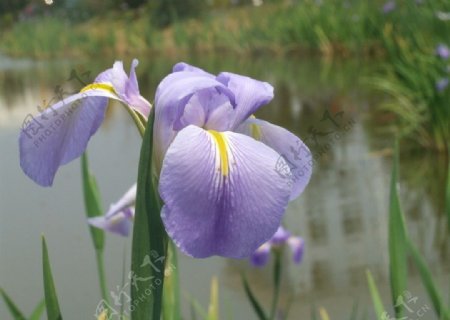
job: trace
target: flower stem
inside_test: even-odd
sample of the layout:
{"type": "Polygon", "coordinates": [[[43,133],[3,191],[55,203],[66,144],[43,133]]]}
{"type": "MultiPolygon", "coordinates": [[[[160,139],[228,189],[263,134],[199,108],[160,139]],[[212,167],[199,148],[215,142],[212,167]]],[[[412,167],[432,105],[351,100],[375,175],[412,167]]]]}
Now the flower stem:
{"type": "Polygon", "coordinates": [[[135,124],[142,138],[143,137],[144,137],[145,128],[146,126],[146,122],[144,118],[139,116],[131,107],[125,104],[123,104],[125,108],[131,117],[135,124]]]}
{"type": "Polygon", "coordinates": [[[274,292],[272,302],[271,310],[269,319],[274,320],[276,316],[276,313],[279,299],[281,278],[282,264],[282,250],[280,249],[275,249],[274,252],[275,259],[274,264],[274,271],[273,275],[274,285],[274,292]]]}

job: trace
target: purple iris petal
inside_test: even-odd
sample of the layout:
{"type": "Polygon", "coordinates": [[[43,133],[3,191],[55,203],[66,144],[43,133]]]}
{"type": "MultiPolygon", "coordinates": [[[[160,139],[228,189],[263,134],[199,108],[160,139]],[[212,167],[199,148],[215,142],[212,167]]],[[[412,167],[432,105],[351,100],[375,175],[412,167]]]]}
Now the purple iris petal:
{"type": "Polygon", "coordinates": [[[105,97],[114,98],[113,94],[100,90],[93,90],[69,97],[47,109],[35,118],[31,119],[21,130],[19,140],[20,165],[26,174],[37,183],[43,186],[51,186],[58,167],[80,156],[84,151],[91,136],[96,132],[103,120],[108,101],[105,97]]]}
{"type": "MultiPolygon", "coordinates": [[[[292,183],[292,190],[290,200],[297,198],[303,191],[309,182],[312,174],[312,156],[310,151],[306,145],[296,136],[287,130],[281,127],[259,119],[247,119],[236,131],[249,135],[258,140],[264,143],[279,153],[286,161],[290,169],[290,175],[284,175],[285,179],[290,179],[292,183]]],[[[279,166],[273,169],[281,174],[279,166]]]]}
{"type": "Polygon", "coordinates": [[[382,9],[383,13],[385,13],[386,14],[391,12],[395,10],[396,8],[396,2],[394,1],[389,1],[384,4],[382,9]]]}
{"type": "Polygon", "coordinates": [[[89,224],[98,228],[104,229],[104,230],[124,236],[128,236],[130,232],[132,226],[132,222],[134,215],[134,208],[128,207],[117,213],[111,216],[106,216],[96,217],[88,219],[89,224]]]}
{"type": "Polygon", "coordinates": [[[124,70],[122,61],[116,61],[111,69],[109,69],[101,73],[95,80],[96,83],[108,83],[112,85],[116,93],[120,99],[137,111],[141,113],[144,117],[148,117],[152,105],[144,98],[140,94],[135,69],[138,64],[138,59],[133,59],[130,70],[130,76],[128,77],[124,70]]]}
{"type": "Polygon", "coordinates": [[[179,62],[181,63],[177,63],[173,68],[173,72],[179,72],[184,71],[197,72],[203,75],[207,76],[211,78],[215,78],[215,76],[207,72],[202,69],[188,64],[183,62],[179,62]]]}
{"type": "Polygon", "coordinates": [[[225,85],[235,94],[236,100],[236,114],[235,114],[232,128],[234,129],[254,113],[258,109],[262,106],[270,102],[273,98],[273,88],[269,83],[260,81],[247,77],[227,72],[223,72],[218,75],[217,79],[225,85]]]}
{"type": "Polygon", "coordinates": [[[269,243],[265,243],[262,245],[251,255],[250,260],[253,266],[258,267],[262,267],[266,265],[269,259],[271,250],[271,246],[269,243]]]}
{"type": "Polygon", "coordinates": [[[231,132],[209,132],[195,126],[189,126],[180,131],[170,146],[165,156],[159,182],[160,195],[165,204],[162,210],[162,218],[168,233],[181,250],[189,255],[199,258],[217,255],[234,258],[242,258],[250,255],[274,234],[280,223],[289,199],[290,187],[273,169],[279,155],[269,147],[247,136],[231,132]]]}
{"type": "Polygon", "coordinates": [[[299,264],[302,260],[304,252],[304,241],[302,238],[298,237],[291,236],[287,241],[288,244],[292,252],[292,255],[294,263],[299,264]]]}
{"type": "Polygon", "coordinates": [[[96,217],[88,219],[89,224],[102,229],[125,236],[129,234],[134,216],[134,206],[136,198],[136,184],[134,184],[117,202],[111,205],[108,211],[105,215],[100,217],[96,217]]]}
{"type": "Polygon", "coordinates": [[[290,232],[289,232],[281,226],[280,226],[272,237],[270,241],[271,244],[280,246],[281,245],[285,244],[286,242],[290,236],[290,232]]]}
{"type": "Polygon", "coordinates": [[[185,71],[171,73],[163,79],[157,88],[155,100],[155,123],[154,127],[155,135],[155,147],[156,167],[160,168],[165,152],[175,137],[178,131],[188,124],[194,124],[202,127],[208,116],[207,111],[199,102],[195,103],[192,99],[202,100],[199,95],[209,93],[212,97],[215,94],[228,97],[229,103],[234,107],[234,94],[225,86],[213,78],[200,72],[195,71],[185,71]],[[193,108],[188,107],[190,102],[192,102],[193,108]],[[183,116],[186,111],[188,113],[184,119],[183,116]]]}
{"type": "Polygon", "coordinates": [[[436,89],[440,92],[444,91],[447,87],[449,84],[449,78],[440,78],[436,83],[436,89]]]}
{"type": "Polygon", "coordinates": [[[450,49],[444,44],[439,44],[436,48],[436,55],[443,59],[448,59],[450,56],[450,49]]]}

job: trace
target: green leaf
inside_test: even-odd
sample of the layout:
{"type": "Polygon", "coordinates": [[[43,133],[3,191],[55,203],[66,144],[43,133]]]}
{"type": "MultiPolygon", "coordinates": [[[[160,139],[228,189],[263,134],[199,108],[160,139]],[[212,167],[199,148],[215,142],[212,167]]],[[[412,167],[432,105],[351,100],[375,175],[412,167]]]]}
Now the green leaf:
{"type": "Polygon", "coordinates": [[[44,288],[45,298],[45,303],[47,312],[47,316],[48,320],[62,320],[62,316],[60,310],[56,291],[51,270],[48,253],[46,241],[44,236],[42,236],[42,249],[43,271],[44,288]]]}
{"type": "Polygon", "coordinates": [[[391,292],[395,313],[398,318],[402,318],[403,310],[402,304],[397,304],[397,299],[402,296],[403,292],[406,290],[407,270],[407,255],[406,232],[404,220],[397,190],[398,168],[398,143],[397,141],[395,147],[390,192],[389,226],[389,237],[388,241],[389,245],[390,270],[391,292]]]}
{"type": "MultiPolygon", "coordinates": [[[[100,216],[104,213],[101,204],[99,191],[95,177],[90,172],[88,162],[87,153],[85,152],[82,156],[81,160],[82,168],[82,177],[83,191],[85,207],[85,211],[88,218],[100,216]]],[[[90,230],[91,236],[96,253],[96,260],[101,293],[102,297],[105,301],[108,301],[108,294],[106,277],[104,269],[103,255],[104,243],[104,230],[90,226],[90,230]]]]}
{"type": "Polygon", "coordinates": [[[15,320],[23,320],[27,319],[25,317],[9,296],[8,296],[4,290],[0,288],[0,292],[11,314],[15,320]]]}
{"type": "Polygon", "coordinates": [[[379,292],[373,277],[370,271],[368,270],[367,269],[366,273],[369,289],[372,299],[372,303],[374,307],[375,312],[377,316],[377,319],[382,319],[382,316],[385,311],[379,292]]]}
{"type": "MultiPolygon", "coordinates": [[[[95,177],[90,173],[88,163],[87,153],[84,153],[81,158],[82,170],[82,177],[83,191],[85,207],[86,214],[88,218],[99,216],[103,214],[97,183],[95,177]]],[[[102,251],[104,247],[104,234],[103,230],[95,227],[90,227],[91,236],[96,250],[102,251]]]]}
{"type": "Polygon", "coordinates": [[[207,319],[210,320],[219,320],[219,307],[218,290],[219,284],[218,286],[218,281],[217,277],[213,277],[211,281],[210,303],[209,306],[208,311],[208,315],[207,319]]]}
{"type": "Polygon", "coordinates": [[[29,318],[29,320],[40,320],[43,313],[45,309],[45,301],[44,299],[40,301],[40,302],[35,308],[29,318]]]}
{"type": "Polygon", "coordinates": [[[434,281],[433,280],[432,275],[423,258],[417,249],[411,241],[408,241],[408,248],[418,269],[422,279],[422,282],[426,289],[432,303],[433,303],[434,309],[439,318],[443,320],[450,320],[450,313],[446,308],[441,296],[434,281]]]}
{"type": "Polygon", "coordinates": [[[133,275],[147,281],[137,281],[135,285],[131,285],[131,319],[136,320],[143,320],[148,319],[159,320],[161,315],[163,290],[164,284],[164,273],[167,242],[167,236],[160,215],[160,200],[153,181],[153,168],[152,164],[154,108],[152,108],[145,131],[141,148],[138,172],[136,205],[132,244],[132,255],[131,270],[133,275]],[[148,259],[158,268],[155,268],[151,265],[143,265],[148,259]],[[163,258],[157,262],[153,260],[163,258]]]}
{"type": "Polygon", "coordinates": [[[255,312],[260,320],[266,320],[268,319],[263,309],[252,292],[245,275],[242,275],[242,280],[245,292],[255,312]]]}
{"type": "Polygon", "coordinates": [[[447,178],[446,191],[446,195],[445,204],[446,202],[445,208],[447,216],[448,227],[449,233],[450,231],[450,162],[449,160],[447,171],[447,178]]]}
{"type": "Polygon", "coordinates": [[[166,272],[164,285],[163,298],[163,316],[164,320],[177,320],[181,319],[180,304],[179,277],[178,266],[177,253],[176,248],[173,242],[169,241],[166,266],[166,272]]]}

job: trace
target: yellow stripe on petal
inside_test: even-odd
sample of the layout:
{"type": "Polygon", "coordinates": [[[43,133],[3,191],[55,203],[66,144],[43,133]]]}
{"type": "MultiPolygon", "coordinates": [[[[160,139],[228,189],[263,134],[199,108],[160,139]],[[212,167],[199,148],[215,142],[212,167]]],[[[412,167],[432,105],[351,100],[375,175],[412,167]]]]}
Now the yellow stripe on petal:
{"type": "Polygon", "coordinates": [[[229,171],[228,164],[228,162],[227,143],[223,133],[212,130],[208,130],[208,131],[213,137],[218,147],[219,151],[221,168],[221,172],[223,176],[227,176],[229,171]]]}
{"type": "Polygon", "coordinates": [[[93,83],[91,84],[90,84],[81,89],[80,92],[81,93],[91,90],[102,90],[106,91],[115,95],[117,95],[113,86],[109,84],[105,83],[93,83]]]}

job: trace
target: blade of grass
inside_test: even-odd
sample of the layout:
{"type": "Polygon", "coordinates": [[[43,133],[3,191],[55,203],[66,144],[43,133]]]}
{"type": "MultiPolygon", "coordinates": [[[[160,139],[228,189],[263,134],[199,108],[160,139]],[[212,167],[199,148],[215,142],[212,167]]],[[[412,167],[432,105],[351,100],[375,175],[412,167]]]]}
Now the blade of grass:
{"type": "Polygon", "coordinates": [[[62,320],[62,316],[60,310],[59,304],[52,274],[49,259],[48,251],[46,241],[44,236],[42,236],[42,250],[43,272],[44,287],[45,299],[45,303],[47,312],[47,316],[48,320],[62,320]]]}
{"type": "Polygon", "coordinates": [[[440,294],[434,281],[433,280],[432,275],[424,260],[422,256],[412,242],[408,240],[408,248],[418,269],[422,279],[422,282],[426,289],[432,303],[435,311],[439,319],[446,320],[450,320],[450,315],[449,310],[447,310],[440,294]]]}
{"type": "MultiPolygon", "coordinates": [[[[90,173],[88,163],[87,153],[85,152],[82,156],[81,160],[82,172],[82,182],[86,216],[90,218],[102,215],[103,211],[101,205],[100,196],[95,177],[90,173]]],[[[101,229],[90,226],[90,232],[96,254],[96,261],[101,295],[104,300],[108,302],[108,293],[104,268],[103,256],[104,244],[104,233],[101,229]]]]}
{"type": "Polygon", "coordinates": [[[218,294],[219,288],[218,281],[217,277],[213,277],[211,281],[210,303],[209,305],[208,312],[208,320],[218,320],[219,318],[219,303],[218,294]]]}
{"type": "Polygon", "coordinates": [[[181,319],[180,304],[179,281],[178,263],[177,256],[176,248],[173,242],[169,240],[168,252],[168,256],[166,270],[165,280],[164,284],[163,301],[163,316],[164,320],[177,320],[181,319]]]}
{"type": "Polygon", "coordinates": [[[136,205],[132,244],[132,253],[131,272],[136,276],[143,279],[152,279],[148,281],[139,281],[131,286],[131,302],[133,306],[131,309],[131,320],[143,320],[148,319],[159,320],[161,315],[163,290],[164,284],[164,274],[165,258],[161,262],[161,269],[150,267],[140,267],[145,260],[156,255],[160,257],[166,257],[167,241],[167,236],[160,215],[160,200],[153,182],[153,169],[152,164],[154,108],[152,108],[145,131],[141,148],[138,172],[136,205]],[[151,294],[145,294],[146,291],[151,294]]]}
{"type": "Polygon", "coordinates": [[[388,241],[389,245],[390,270],[391,292],[395,313],[398,318],[401,318],[404,311],[402,305],[397,303],[397,299],[402,296],[403,292],[406,290],[407,268],[407,255],[406,230],[397,190],[398,168],[398,142],[396,142],[395,147],[391,180],[390,193],[389,226],[389,237],[388,241]]]}
{"type": "Polygon", "coordinates": [[[321,320],[330,320],[330,318],[328,314],[328,313],[325,308],[321,307],[319,309],[319,313],[321,317],[321,320]]]}
{"type": "Polygon", "coordinates": [[[193,319],[197,319],[197,314],[199,314],[201,319],[205,319],[207,318],[207,314],[198,301],[196,300],[190,295],[185,292],[184,295],[185,298],[190,301],[189,302],[191,311],[191,316],[193,319]]]}
{"type": "Polygon", "coordinates": [[[40,302],[35,308],[30,316],[28,320],[40,320],[45,309],[45,301],[44,299],[40,301],[40,302]]]}
{"type": "MultiPolygon", "coordinates": [[[[447,216],[448,230],[449,234],[450,232],[450,162],[449,160],[447,171],[447,178],[446,191],[446,195],[445,204],[446,202],[445,208],[447,216]]],[[[449,157],[450,159],[450,154],[449,157]]]]}
{"type": "Polygon", "coordinates": [[[266,320],[268,319],[263,309],[260,304],[257,300],[252,291],[245,276],[246,275],[242,275],[242,280],[245,292],[252,306],[258,317],[258,319],[262,320],[266,320]]]}
{"type": "Polygon", "coordinates": [[[6,293],[3,289],[0,288],[0,292],[7,307],[10,312],[10,313],[14,319],[19,320],[25,320],[26,318],[19,309],[13,301],[6,293]]]}
{"type": "Polygon", "coordinates": [[[371,272],[368,270],[366,270],[366,274],[370,293],[371,293],[372,301],[377,318],[378,319],[382,319],[383,314],[385,310],[377,287],[371,272]]]}
{"type": "Polygon", "coordinates": [[[353,305],[351,314],[349,319],[351,320],[355,320],[357,319],[358,309],[358,301],[355,301],[355,303],[353,305]]]}

